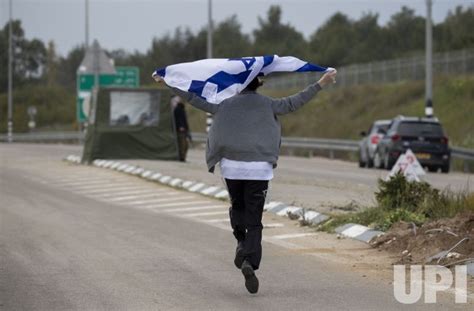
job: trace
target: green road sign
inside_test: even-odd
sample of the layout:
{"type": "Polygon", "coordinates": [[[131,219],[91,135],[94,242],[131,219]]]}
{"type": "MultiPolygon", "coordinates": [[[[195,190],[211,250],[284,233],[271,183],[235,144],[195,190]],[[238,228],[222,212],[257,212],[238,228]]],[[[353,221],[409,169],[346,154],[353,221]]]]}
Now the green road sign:
{"type": "MultiPolygon", "coordinates": [[[[116,67],[116,74],[101,74],[99,77],[99,87],[129,87],[134,88],[139,87],[139,71],[138,67],[128,67],[116,67]]],[[[88,115],[92,91],[95,84],[95,78],[93,74],[77,74],[77,120],[80,122],[84,122],[88,120],[88,115]]]]}

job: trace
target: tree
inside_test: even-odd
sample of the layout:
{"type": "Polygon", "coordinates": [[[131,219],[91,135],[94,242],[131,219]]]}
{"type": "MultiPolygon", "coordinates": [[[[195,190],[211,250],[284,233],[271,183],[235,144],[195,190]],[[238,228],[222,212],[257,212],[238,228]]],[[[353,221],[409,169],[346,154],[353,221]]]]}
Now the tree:
{"type": "Polygon", "coordinates": [[[450,11],[447,16],[444,22],[434,28],[435,49],[444,51],[449,50],[470,48],[474,47],[474,5],[464,10],[461,6],[457,6],[454,12],[450,11]]]}
{"type": "Polygon", "coordinates": [[[402,57],[408,54],[413,54],[414,52],[424,50],[425,44],[425,18],[419,16],[415,16],[414,10],[407,7],[403,6],[400,12],[396,13],[392,16],[386,27],[386,34],[388,39],[386,44],[395,57],[402,57]]]}
{"type": "Polygon", "coordinates": [[[309,44],[313,59],[320,64],[334,67],[347,64],[352,49],[356,43],[356,32],[353,26],[353,22],[345,15],[341,13],[336,13],[324,24],[315,32],[311,35],[309,44]]]}
{"type": "MultiPolygon", "coordinates": [[[[22,28],[20,20],[12,20],[12,27],[13,55],[13,78],[15,85],[22,85],[29,81],[37,81],[41,77],[42,71],[46,58],[46,49],[44,45],[40,40],[36,39],[29,40],[25,39],[24,32],[22,28]]],[[[8,69],[9,31],[9,23],[7,23],[1,31],[0,29],[0,92],[3,92],[7,90],[8,69]]]]}
{"type": "Polygon", "coordinates": [[[304,58],[308,55],[307,50],[307,43],[302,34],[289,24],[281,24],[281,8],[278,6],[271,6],[267,13],[267,19],[258,18],[259,28],[255,29],[253,32],[255,40],[254,43],[254,53],[257,55],[267,55],[278,54],[282,56],[289,55],[304,58]]]}
{"type": "Polygon", "coordinates": [[[354,45],[352,49],[350,49],[350,54],[344,59],[344,63],[367,62],[389,58],[391,54],[386,45],[386,39],[381,28],[378,24],[378,14],[368,13],[363,15],[360,19],[353,22],[354,35],[355,35],[354,45]]]}
{"type": "Polygon", "coordinates": [[[46,66],[46,72],[45,72],[47,84],[50,87],[57,83],[57,77],[58,61],[55,50],[55,46],[53,40],[48,43],[47,55],[46,66]]]}
{"type": "Polygon", "coordinates": [[[251,52],[251,44],[249,36],[241,32],[241,25],[238,21],[236,15],[233,15],[217,25],[213,35],[214,43],[214,57],[220,57],[225,58],[249,56],[251,52]]]}
{"type": "Polygon", "coordinates": [[[76,89],[76,73],[78,68],[84,57],[85,53],[84,45],[74,47],[71,51],[70,51],[66,57],[61,57],[59,60],[57,76],[58,76],[58,83],[62,86],[72,91],[76,89]]]}

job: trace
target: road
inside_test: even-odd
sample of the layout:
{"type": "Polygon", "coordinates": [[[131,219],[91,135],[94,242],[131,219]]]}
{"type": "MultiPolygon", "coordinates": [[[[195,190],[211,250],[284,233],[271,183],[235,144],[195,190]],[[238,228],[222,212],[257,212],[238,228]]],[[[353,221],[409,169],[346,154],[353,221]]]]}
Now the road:
{"type": "MultiPolygon", "coordinates": [[[[377,189],[377,179],[385,178],[389,171],[384,170],[358,168],[356,163],[322,158],[309,158],[282,156],[275,171],[275,177],[271,183],[270,195],[272,200],[284,202],[298,206],[314,209],[323,213],[330,213],[340,211],[339,207],[343,207],[352,202],[362,208],[374,206],[375,202],[374,193],[377,189]]],[[[188,161],[184,163],[175,163],[171,165],[164,161],[131,160],[121,161],[126,163],[137,164],[145,168],[155,170],[165,174],[184,179],[189,179],[217,185],[223,185],[218,173],[209,175],[206,169],[203,150],[195,149],[189,152],[188,161]]],[[[433,173],[427,173],[425,180],[437,188],[442,189],[449,188],[456,191],[467,189],[474,192],[474,175],[454,172],[449,174],[433,173]]]]}
{"type": "MultiPolygon", "coordinates": [[[[393,299],[390,269],[387,258],[359,242],[348,240],[339,240],[334,236],[298,227],[289,220],[265,215],[264,246],[264,259],[259,274],[262,290],[255,296],[248,294],[243,285],[243,277],[232,263],[235,244],[229,228],[226,203],[165,187],[116,172],[61,162],[63,156],[76,150],[70,146],[0,145],[0,200],[1,232],[0,309],[6,310],[304,310],[398,310],[404,307],[393,299]]],[[[435,305],[415,305],[417,310],[471,309],[472,305],[454,305],[452,296],[447,294],[439,296],[440,302],[435,305]]]]}

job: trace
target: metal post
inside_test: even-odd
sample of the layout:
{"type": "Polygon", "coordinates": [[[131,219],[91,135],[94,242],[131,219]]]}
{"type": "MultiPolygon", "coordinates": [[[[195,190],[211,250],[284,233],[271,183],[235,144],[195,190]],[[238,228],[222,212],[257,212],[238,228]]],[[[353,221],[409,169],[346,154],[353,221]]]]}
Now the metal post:
{"type": "Polygon", "coordinates": [[[426,102],[425,111],[425,115],[428,117],[432,117],[434,112],[433,113],[432,90],[432,23],[431,19],[432,11],[432,0],[426,0],[427,7],[426,28],[426,65],[425,63],[426,71],[425,82],[426,84],[425,89],[426,93],[425,98],[426,102]]]}
{"type": "MultiPolygon", "coordinates": [[[[207,58],[212,58],[213,52],[213,45],[212,41],[213,33],[212,12],[212,0],[208,0],[208,18],[207,39],[207,58]]],[[[207,113],[206,124],[206,132],[209,132],[209,130],[212,124],[212,114],[208,113],[207,113]]]]}
{"type": "Polygon", "coordinates": [[[89,0],[85,0],[85,49],[87,52],[87,48],[89,47],[89,0]]]}
{"type": "MultiPolygon", "coordinates": [[[[99,44],[97,40],[94,40],[92,47],[93,51],[93,64],[94,82],[94,86],[92,94],[92,103],[93,107],[96,107],[96,103],[98,95],[100,80],[99,82],[100,76],[100,72],[99,59],[101,50],[100,49],[99,44]]],[[[87,127],[87,120],[84,125],[85,126],[87,127]]]]}
{"type": "Polygon", "coordinates": [[[212,43],[213,37],[213,32],[212,13],[212,0],[208,0],[208,18],[207,37],[207,58],[212,58],[213,56],[213,41],[212,43]]]}
{"type": "Polygon", "coordinates": [[[7,139],[10,144],[13,140],[13,96],[12,92],[13,84],[13,47],[12,24],[12,0],[10,0],[9,3],[9,52],[8,65],[8,113],[7,120],[8,118],[7,125],[7,139]]]}

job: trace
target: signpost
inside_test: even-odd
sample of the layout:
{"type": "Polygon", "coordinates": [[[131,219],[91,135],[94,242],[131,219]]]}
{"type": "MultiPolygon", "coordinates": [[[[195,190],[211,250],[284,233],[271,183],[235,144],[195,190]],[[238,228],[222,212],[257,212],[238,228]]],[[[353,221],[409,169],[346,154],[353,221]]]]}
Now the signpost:
{"type": "MultiPolygon", "coordinates": [[[[83,123],[88,120],[88,115],[90,106],[92,91],[95,84],[95,77],[93,73],[78,73],[77,78],[77,121],[83,123]]],[[[99,87],[127,87],[134,88],[139,87],[139,71],[138,67],[133,67],[126,66],[122,67],[115,67],[116,74],[99,74],[99,87]]]]}

